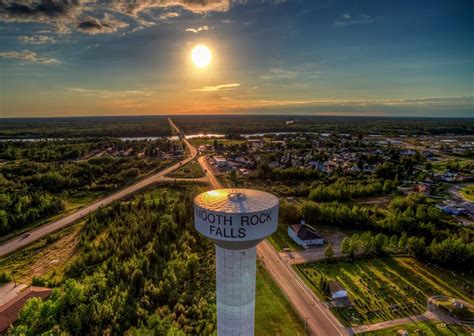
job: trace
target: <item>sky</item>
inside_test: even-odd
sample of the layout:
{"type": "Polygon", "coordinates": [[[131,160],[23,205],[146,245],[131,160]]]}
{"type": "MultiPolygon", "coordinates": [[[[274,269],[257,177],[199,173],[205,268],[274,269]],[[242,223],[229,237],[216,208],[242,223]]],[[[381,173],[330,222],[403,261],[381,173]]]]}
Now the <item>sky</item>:
{"type": "Polygon", "coordinates": [[[206,114],[285,114],[459,117],[474,117],[474,2],[458,0],[373,0],[343,1],[309,0],[159,0],[123,1],[119,0],[25,1],[0,0],[0,117],[41,117],[103,115],[206,114]],[[212,54],[211,64],[204,68],[195,67],[191,59],[191,49],[200,44],[207,46],[212,54]]]}

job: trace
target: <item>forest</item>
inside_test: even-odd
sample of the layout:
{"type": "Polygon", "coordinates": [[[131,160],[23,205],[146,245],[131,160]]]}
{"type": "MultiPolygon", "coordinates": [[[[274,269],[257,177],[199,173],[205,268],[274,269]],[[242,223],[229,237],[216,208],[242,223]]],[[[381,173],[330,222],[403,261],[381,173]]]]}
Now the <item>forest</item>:
{"type": "MultiPolygon", "coordinates": [[[[467,118],[415,118],[373,117],[349,117],[298,115],[287,116],[267,115],[184,115],[173,116],[173,120],[179,125],[186,134],[205,133],[215,133],[231,135],[259,133],[282,132],[326,132],[362,134],[378,134],[393,135],[405,134],[412,135],[429,134],[434,135],[447,133],[469,135],[474,134],[474,120],[467,118]]],[[[4,119],[0,126],[0,138],[55,138],[100,137],[104,136],[121,137],[165,136],[170,135],[171,131],[165,116],[124,116],[122,117],[91,117],[4,119]]]]}
{"type": "Polygon", "coordinates": [[[157,153],[171,151],[175,145],[168,140],[140,141],[123,141],[116,139],[101,139],[49,141],[0,142],[0,236],[32,225],[38,221],[59,213],[68,207],[68,201],[77,198],[98,197],[124,186],[151,172],[159,170],[172,161],[158,157],[157,153]]]}
{"type": "Polygon", "coordinates": [[[63,279],[54,284],[40,278],[33,279],[35,284],[55,287],[52,295],[44,302],[39,299],[30,299],[20,314],[20,319],[11,331],[11,335],[63,334],[80,335],[190,335],[211,334],[215,329],[215,302],[213,245],[208,240],[200,239],[193,228],[192,217],[192,200],[199,187],[188,186],[177,189],[161,188],[159,193],[137,196],[128,201],[118,202],[91,215],[82,229],[77,254],[66,269],[63,279]]]}
{"type": "Polygon", "coordinates": [[[138,117],[130,116],[119,116],[109,117],[95,116],[93,117],[71,117],[49,118],[4,118],[0,124],[0,138],[66,138],[97,137],[135,137],[168,136],[172,134],[166,116],[142,116],[138,117]]]}
{"type": "Polygon", "coordinates": [[[461,134],[474,134],[474,120],[467,118],[426,118],[354,117],[346,116],[342,117],[332,116],[292,115],[237,115],[191,116],[174,116],[173,118],[188,135],[201,132],[208,133],[241,134],[280,132],[327,132],[361,134],[380,134],[391,135],[408,134],[412,135],[419,134],[442,134],[446,133],[461,134]]]}

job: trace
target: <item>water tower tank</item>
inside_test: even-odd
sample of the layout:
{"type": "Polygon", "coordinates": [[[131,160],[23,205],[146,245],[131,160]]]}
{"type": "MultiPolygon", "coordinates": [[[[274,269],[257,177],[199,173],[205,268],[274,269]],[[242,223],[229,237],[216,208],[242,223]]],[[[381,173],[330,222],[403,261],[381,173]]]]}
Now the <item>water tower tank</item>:
{"type": "Polygon", "coordinates": [[[217,299],[217,325],[218,335],[254,335],[255,294],[256,266],[256,245],[277,230],[279,201],[277,197],[266,192],[248,189],[218,189],[199,194],[194,201],[195,227],[199,232],[213,241],[216,246],[216,277],[217,299]]]}

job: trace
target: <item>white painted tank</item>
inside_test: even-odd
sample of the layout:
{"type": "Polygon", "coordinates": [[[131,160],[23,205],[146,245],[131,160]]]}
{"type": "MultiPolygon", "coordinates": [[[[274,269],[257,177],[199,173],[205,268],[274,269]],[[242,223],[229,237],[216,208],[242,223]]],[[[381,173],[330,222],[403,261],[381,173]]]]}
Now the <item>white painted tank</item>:
{"type": "Polygon", "coordinates": [[[213,241],[216,245],[217,323],[218,335],[254,335],[255,293],[256,267],[256,244],[277,230],[278,222],[278,213],[279,199],[273,195],[262,191],[247,189],[219,189],[202,193],[195,198],[194,205],[195,227],[199,232],[213,241]]]}

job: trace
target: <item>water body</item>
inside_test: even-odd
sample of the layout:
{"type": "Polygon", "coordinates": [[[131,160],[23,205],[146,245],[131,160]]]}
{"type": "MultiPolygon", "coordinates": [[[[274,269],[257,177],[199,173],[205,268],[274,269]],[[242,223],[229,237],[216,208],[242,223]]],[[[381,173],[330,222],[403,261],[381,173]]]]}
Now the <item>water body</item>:
{"type": "MultiPolygon", "coordinates": [[[[22,141],[31,142],[46,141],[56,141],[73,140],[77,138],[66,139],[68,138],[2,138],[0,142],[6,142],[11,141],[15,142],[22,141]]],[[[262,137],[266,135],[280,135],[303,134],[317,134],[313,132],[266,132],[264,133],[240,134],[240,136],[247,139],[254,137],[262,137]]],[[[166,138],[173,141],[179,140],[179,138],[176,134],[172,136],[164,137],[155,137],[151,136],[147,137],[119,137],[120,140],[125,141],[140,141],[147,140],[151,141],[166,138]]],[[[208,133],[199,133],[197,134],[185,135],[186,139],[216,138],[224,138],[226,134],[208,133]]]]}

